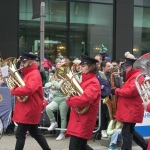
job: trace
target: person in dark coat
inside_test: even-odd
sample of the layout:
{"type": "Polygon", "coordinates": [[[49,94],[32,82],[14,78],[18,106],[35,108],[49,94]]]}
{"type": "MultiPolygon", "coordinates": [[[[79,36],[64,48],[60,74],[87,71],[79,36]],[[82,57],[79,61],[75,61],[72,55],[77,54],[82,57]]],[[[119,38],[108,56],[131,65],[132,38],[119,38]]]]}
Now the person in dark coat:
{"type": "Polygon", "coordinates": [[[40,121],[41,113],[43,105],[43,101],[44,97],[43,98],[42,82],[40,74],[38,70],[38,65],[37,67],[36,60],[37,56],[36,55],[25,52],[22,53],[21,62],[22,67],[23,65],[22,71],[24,75],[23,80],[25,82],[25,86],[19,87],[15,87],[10,89],[11,94],[17,96],[25,96],[29,97],[24,102],[20,102],[17,98],[15,106],[12,120],[18,124],[17,130],[16,133],[16,143],[15,150],[23,150],[25,142],[26,136],[26,132],[29,131],[31,136],[37,141],[42,148],[44,150],[50,150],[46,140],[38,128],[38,125],[40,121]]]}
{"type": "MultiPolygon", "coordinates": [[[[121,88],[116,88],[111,90],[111,93],[117,95],[118,99],[117,104],[116,116],[116,120],[124,122],[123,123],[122,133],[123,143],[121,147],[121,150],[131,150],[132,148],[132,139],[141,147],[145,150],[147,149],[147,144],[141,135],[137,133],[134,129],[136,123],[142,123],[143,119],[144,111],[144,109],[142,105],[142,100],[136,88],[135,81],[136,77],[141,73],[140,69],[133,69],[133,63],[134,63],[136,59],[133,55],[128,52],[126,52],[125,55],[125,63],[122,65],[125,67],[126,75],[126,81],[122,86],[121,88]]],[[[144,77],[141,77],[139,80],[139,84],[142,82],[144,77]]]]}
{"type": "Polygon", "coordinates": [[[111,93],[110,75],[111,71],[111,63],[105,60],[104,60],[101,65],[102,71],[99,71],[97,74],[97,78],[101,86],[101,129],[100,133],[101,131],[101,136],[105,138],[107,138],[107,134],[106,132],[108,125],[110,119],[108,111],[108,108],[106,104],[103,104],[103,100],[107,97],[109,97],[111,93]]]}
{"type": "Polygon", "coordinates": [[[100,85],[96,77],[97,68],[96,67],[96,62],[98,62],[98,61],[90,57],[83,55],[81,57],[81,61],[82,81],[80,84],[80,85],[84,92],[80,96],[76,96],[70,97],[66,100],[68,106],[71,107],[70,117],[67,129],[67,133],[66,134],[71,136],[69,146],[69,150],[86,150],[87,148],[87,140],[90,140],[92,137],[94,128],[96,123],[100,98],[101,93],[100,86],[100,85]],[[82,114],[77,113],[76,109],[74,108],[82,109],[87,106],[89,106],[89,109],[85,112],[82,114]]]}

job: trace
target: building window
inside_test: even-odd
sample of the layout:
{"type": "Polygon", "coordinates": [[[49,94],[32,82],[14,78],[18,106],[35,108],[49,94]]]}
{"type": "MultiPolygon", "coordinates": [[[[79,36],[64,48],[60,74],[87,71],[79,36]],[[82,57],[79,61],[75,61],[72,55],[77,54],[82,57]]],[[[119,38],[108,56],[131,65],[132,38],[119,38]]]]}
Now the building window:
{"type": "Polygon", "coordinates": [[[149,43],[150,39],[150,8],[138,7],[134,7],[134,38],[133,42],[134,40],[133,47],[133,54],[138,57],[144,54],[149,52],[150,48],[150,41],[149,43]]]}
{"type": "MultiPolygon", "coordinates": [[[[112,56],[113,28],[113,5],[108,3],[113,0],[106,0],[107,4],[101,3],[100,4],[101,0],[97,3],[93,3],[92,0],[90,2],[62,1],[45,0],[45,41],[44,45],[45,45],[44,52],[47,57],[53,62],[60,55],[67,56],[72,60],[77,57],[78,57],[82,54],[87,54],[93,57],[98,54],[101,49],[101,45],[104,44],[108,49],[108,53],[112,56]]],[[[32,0],[23,0],[25,1],[20,0],[19,25],[19,51],[31,51],[39,55],[40,51],[40,18],[36,19],[32,19],[32,0]]]]}

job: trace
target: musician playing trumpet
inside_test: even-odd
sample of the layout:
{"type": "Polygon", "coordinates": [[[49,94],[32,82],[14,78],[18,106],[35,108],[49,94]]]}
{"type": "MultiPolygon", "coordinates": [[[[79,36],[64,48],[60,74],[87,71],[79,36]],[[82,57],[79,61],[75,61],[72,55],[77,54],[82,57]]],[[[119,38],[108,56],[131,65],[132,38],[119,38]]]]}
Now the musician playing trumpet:
{"type": "Polygon", "coordinates": [[[15,150],[23,150],[25,143],[26,136],[26,132],[29,131],[31,136],[35,139],[42,148],[44,150],[50,150],[50,149],[46,140],[38,128],[38,125],[40,121],[41,113],[43,105],[43,95],[42,82],[40,74],[35,60],[37,57],[36,55],[25,52],[22,53],[21,62],[22,67],[23,65],[22,71],[24,75],[23,79],[25,83],[25,86],[19,87],[15,87],[10,89],[11,94],[17,96],[28,96],[27,100],[22,102],[18,100],[16,100],[15,109],[14,107],[13,121],[17,123],[18,125],[16,133],[16,143],[15,150]]]}
{"type": "Polygon", "coordinates": [[[98,108],[101,94],[100,85],[96,77],[97,68],[96,66],[97,60],[87,56],[83,55],[81,57],[81,61],[80,66],[81,64],[82,77],[82,81],[80,84],[83,90],[83,94],[82,94],[78,96],[73,96],[69,97],[66,101],[68,106],[71,107],[70,117],[67,129],[67,134],[71,136],[69,146],[69,150],[86,150],[87,146],[87,140],[91,139],[95,125],[97,117],[98,112],[98,108]],[[76,108],[81,109],[87,106],[88,106],[89,106],[88,110],[81,114],[76,111],[76,108]]]}

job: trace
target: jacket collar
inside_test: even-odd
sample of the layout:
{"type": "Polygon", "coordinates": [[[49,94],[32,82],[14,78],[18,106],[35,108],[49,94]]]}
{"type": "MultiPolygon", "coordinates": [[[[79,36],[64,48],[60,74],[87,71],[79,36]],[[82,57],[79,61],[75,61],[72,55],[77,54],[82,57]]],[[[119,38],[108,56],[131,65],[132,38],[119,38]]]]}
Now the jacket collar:
{"type": "Polygon", "coordinates": [[[140,69],[134,69],[130,71],[126,74],[126,79],[127,79],[134,74],[138,72],[140,73],[141,72],[140,69]]]}
{"type": "Polygon", "coordinates": [[[83,82],[95,76],[96,76],[96,74],[90,73],[86,74],[82,74],[82,82],[83,82]]]}
{"type": "Polygon", "coordinates": [[[38,66],[35,64],[31,65],[30,67],[24,68],[23,67],[22,71],[24,75],[27,74],[33,70],[38,69],[38,66]]]}

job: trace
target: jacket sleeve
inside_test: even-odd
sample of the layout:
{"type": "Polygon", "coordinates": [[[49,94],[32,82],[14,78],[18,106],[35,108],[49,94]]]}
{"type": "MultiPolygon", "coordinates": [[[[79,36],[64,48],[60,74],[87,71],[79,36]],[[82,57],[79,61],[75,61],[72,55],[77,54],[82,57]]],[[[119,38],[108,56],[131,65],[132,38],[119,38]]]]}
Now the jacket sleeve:
{"type": "Polygon", "coordinates": [[[60,82],[56,81],[52,81],[53,85],[57,88],[55,89],[60,89],[62,84],[63,80],[59,81],[60,82]]]}
{"type": "Polygon", "coordinates": [[[132,97],[137,96],[138,92],[135,86],[130,86],[127,88],[122,88],[124,89],[118,88],[115,89],[115,94],[119,96],[128,97],[132,97]]]}
{"type": "Polygon", "coordinates": [[[49,82],[45,84],[45,87],[49,87],[49,89],[52,85],[52,82],[49,82]]]}
{"type": "Polygon", "coordinates": [[[128,85],[127,87],[117,88],[115,90],[115,94],[119,96],[128,97],[132,97],[137,96],[138,92],[134,82],[135,82],[135,79],[133,79],[128,85]]]}
{"type": "MultiPolygon", "coordinates": [[[[128,86],[124,88],[124,85],[123,85],[121,89],[120,88],[116,88],[115,90],[115,94],[119,96],[128,97],[133,97],[138,95],[139,94],[135,84],[135,80],[138,74],[135,74],[130,82],[127,83],[127,80],[124,84],[128,84],[128,86]]],[[[145,77],[141,76],[138,81],[139,85],[140,84],[143,82],[144,78],[145,77]]]]}
{"type": "Polygon", "coordinates": [[[31,95],[38,89],[40,85],[39,78],[38,79],[35,75],[31,75],[30,77],[29,75],[27,82],[26,80],[25,86],[21,87],[19,87],[15,88],[10,91],[12,95],[21,96],[27,96],[31,95]]]}
{"type": "Polygon", "coordinates": [[[73,107],[77,107],[81,108],[89,105],[101,94],[100,88],[100,84],[98,82],[94,82],[94,81],[92,82],[88,85],[84,91],[84,93],[82,95],[78,96],[71,97],[66,100],[68,101],[66,101],[68,106],[73,107]]]}

